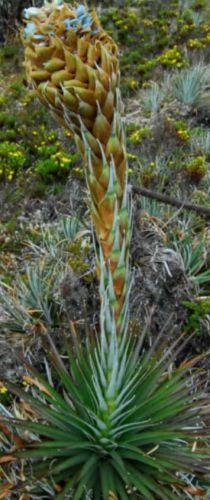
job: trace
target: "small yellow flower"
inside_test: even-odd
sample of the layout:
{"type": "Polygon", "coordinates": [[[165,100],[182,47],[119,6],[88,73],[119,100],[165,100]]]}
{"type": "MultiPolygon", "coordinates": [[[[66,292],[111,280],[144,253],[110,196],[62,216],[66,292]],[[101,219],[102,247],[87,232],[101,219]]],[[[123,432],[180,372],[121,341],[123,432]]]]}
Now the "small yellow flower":
{"type": "Polygon", "coordinates": [[[132,89],[136,89],[138,85],[138,82],[137,81],[133,79],[134,80],[130,80],[129,83],[129,87],[132,89]]]}
{"type": "Polygon", "coordinates": [[[70,163],[70,159],[64,156],[63,155],[62,159],[61,159],[64,164],[66,163],[70,163]]]}
{"type": "Polygon", "coordinates": [[[80,167],[76,167],[72,170],[74,170],[74,172],[79,173],[83,172],[83,169],[80,167]]]}
{"type": "Polygon", "coordinates": [[[208,33],[210,32],[210,25],[208,24],[204,24],[206,23],[202,24],[201,26],[203,30],[204,31],[208,33]]]}
{"type": "Polygon", "coordinates": [[[138,143],[142,138],[143,137],[147,135],[150,131],[150,128],[146,127],[141,127],[143,128],[140,128],[131,134],[129,138],[130,142],[134,143],[138,143]]]}
{"type": "Polygon", "coordinates": [[[179,129],[180,130],[176,130],[178,131],[176,132],[179,138],[184,141],[187,141],[189,137],[189,134],[187,130],[179,129]]]}
{"type": "Polygon", "coordinates": [[[6,394],[8,391],[8,389],[4,386],[2,385],[0,388],[0,394],[6,394]]]}
{"type": "MultiPolygon", "coordinates": [[[[191,48],[203,48],[203,44],[201,40],[199,39],[189,39],[187,42],[187,46],[191,48]]],[[[205,40],[204,38],[203,40],[205,40]]]]}
{"type": "Polygon", "coordinates": [[[136,160],[137,158],[137,156],[131,153],[127,153],[127,159],[136,160]]]}
{"type": "Polygon", "coordinates": [[[145,27],[149,27],[153,26],[153,22],[152,21],[148,19],[144,19],[143,22],[143,23],[145,27]]]}

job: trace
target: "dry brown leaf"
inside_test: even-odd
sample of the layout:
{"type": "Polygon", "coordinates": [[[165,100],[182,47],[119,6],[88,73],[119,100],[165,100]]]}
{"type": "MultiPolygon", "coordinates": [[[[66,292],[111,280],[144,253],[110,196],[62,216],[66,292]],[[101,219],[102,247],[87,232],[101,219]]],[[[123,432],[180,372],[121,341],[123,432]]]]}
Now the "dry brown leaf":
{"type": "Polygon", "coordinates": [[[38,412],[35,411],[30,405],[31,404],[24,402],[26,401],[21,401],[21,411],[24,415],[24,417],[28,415],[28,414],[33,416],[37,417],[38,413],[38,412]]]}
{"type": "Polygon", "coordinates": [[[62,488],[59,484],[55,484],[54,487],[54,491],[55,489],[56,493],[58,493],[62,492],[62,488]]]}
{"type": "Polygon", "coordinates": [[[194,496],[205,496],[207,492],[207,490],[205,488],[201,487],[199,487],[191,485],[187,486],[183,486],[179,484],[174,484],[174,486],[175,486],[179,489],[194,496]]]}
{"type": "Polygon", "coordinates": [[[13,432],[10,431],[7,426],[0,422],[0,429],[2,429],[5,435],[6,436],[13,441],[15,441],[16,445],[17,448],[21,448],[24,447],[24,441],[17,435],[13,432]]]}
{"type": "Polygon", "coordinates": [[[37,380],[27,375],[24,375],[23,378],[23,380],[29,384],[34,385],[43,392],[47,394],[49,396],[51,396],[50,392],[37,380]]]}
{"type": "Polygon", "coordinates": [[[189,486],[185,488],[183,488],[183,492],[184,491],[191,494],[191,495],[200,496],[205,496],[207,492],[208,491],[204,488],[200,487],[189,486]]]}
{"type": "Polygon", "coordinates": [[[11,483],[8,482],[6,483],[2,486],[0,486],[0,500],[8,497],[9,492],[10,494],[11,489],[13,489],[14,485],[11,483]]]}
{"type": "Polygon", "coordinates": [[[16,460],[14,459],[16,458],[12,455],[8,455],[6,456],[0,457],[0,464],[8,462],[16,460]]]}

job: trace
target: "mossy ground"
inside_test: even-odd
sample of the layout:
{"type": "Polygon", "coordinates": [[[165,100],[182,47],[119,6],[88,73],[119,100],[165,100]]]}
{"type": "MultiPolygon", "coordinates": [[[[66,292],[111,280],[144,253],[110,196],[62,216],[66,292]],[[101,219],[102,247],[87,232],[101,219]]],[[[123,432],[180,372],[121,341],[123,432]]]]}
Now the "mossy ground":
{"type": "MultiPolygon", "coordinates": [[[[1,68],[0,73],[0,249],[1,255],[0,272],[2,296],[0,307],[2,314],[0,339],[2,347],[2,371],[8,370],[13,377],[18,363],[14,361],[16,350],[32,352],[35,364],[39,364],[40,343],[39,334],[48,328],[57,339],[59,329],[76,329],[83,335],[92,328],[97,328],[99,307],[94,258],[83,166],[70,134],[60,130],[26,85],[22,61],[22,50],[17,37],[0,49],[1,68]],[[35,290],[45,298],[37,305],[33,296],[35,290]],[[75,216],[80,223],[72,226],[75,216]],[[38,277],[40,289],[36,288],[38,277]]],[[[166,9],[165,2],[148,0],[130,0],[121,4],[108,2],[102,9],[101,21],[118,43],[121,55],[122,93],[124,101],[130,183],[199,204],[210,208],[210,90],[206,79],[210,72],[210,9],[207,1],[195,0],[191,2],[168,0],[166,9]],[[192,80],[187,91],[180,82],[180,76],[201,65],[202,78],[192,80]]],[[[149,317],[150,336],[156,335],[164,328],[169,341],[182,333],[195,334],[188,350],[189,355],[209,350],[210,344],[210,218],[180,208],[176,209],[158,202],[134,195],[134,227],[131,254],[131,263],[135,280],[131,297],[131,325],[136,335],[149,317]]],[[[10,405],[10,401],[0,389],[0,401],[10,405]]]]}

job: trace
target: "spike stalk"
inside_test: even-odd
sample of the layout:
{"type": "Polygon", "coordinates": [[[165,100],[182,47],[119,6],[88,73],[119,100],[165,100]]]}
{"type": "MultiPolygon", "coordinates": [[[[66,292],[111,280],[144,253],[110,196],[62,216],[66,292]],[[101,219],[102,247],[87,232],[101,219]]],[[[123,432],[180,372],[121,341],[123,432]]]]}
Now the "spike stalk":
{"type": "Polygon", "coordinates": [[[131,218],[131,205],[128,197],[127,182],[127,166],[125,144],[125,135],[121,118],[122,108],[119,86],[120,82],[118,54],[117,48],[112,39],[102,28],[95,11],[89,12],[85,6],[79,5],[73,8],[59,0],[55,0],[51,2],[45,1],[43,8],[30,8],[25,10],[26,27],[21,36],[25,47],[25,64],[27,76],[40,99],[44,103],[59,122],[73,133],[78,148],[84,160],[87,183],[91,199],[91,213],[96,239],[96,249],[97,271],[100,281],[101,313],[101,329],[109,336],[114,328],[115,334],[122,335],[127,328],[127,320],[129,284],[129,249],[131,218]]]}

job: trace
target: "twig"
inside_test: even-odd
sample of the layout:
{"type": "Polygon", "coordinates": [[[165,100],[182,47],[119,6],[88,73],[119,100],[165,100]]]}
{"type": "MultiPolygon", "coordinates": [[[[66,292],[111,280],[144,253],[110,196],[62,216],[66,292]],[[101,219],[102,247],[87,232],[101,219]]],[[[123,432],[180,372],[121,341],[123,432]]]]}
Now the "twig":
{"type": "Polygon", "coordinates": [[[123,118],[123,121],[126,122],[128,118],[132,118],[130,117],[140,114],[140,110],[138,109],[134,111],[125,115],[123,118]]]}
{"type": "Polygon", "coordinates": [[[207,216],[207,218],[210,218],[210,208],[205,207],[200,205],[194,205],[193,203],[182,201],[172,197],[160,193],[155,191],[151,191],[145,188],[137,186],[131,186],[132,190],[133,193],[137,194],[142,195],[149,198],[155,199],[163,203],[167,204],[183,209],[192,210],[200,214],[207,216]]]}

